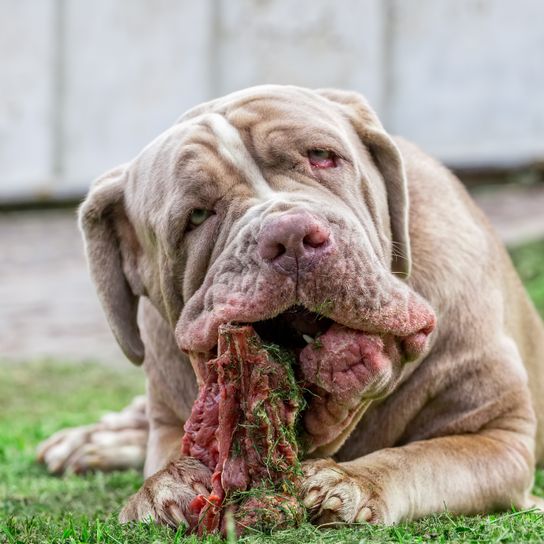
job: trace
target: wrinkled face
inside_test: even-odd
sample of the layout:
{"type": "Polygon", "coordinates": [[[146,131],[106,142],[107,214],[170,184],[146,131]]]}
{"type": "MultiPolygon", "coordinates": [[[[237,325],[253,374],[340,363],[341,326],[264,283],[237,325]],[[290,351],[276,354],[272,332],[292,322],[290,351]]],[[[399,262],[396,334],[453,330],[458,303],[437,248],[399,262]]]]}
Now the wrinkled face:
{"type": "Polygon", "coordinates": [[[292,349],[297,355],[299,376],[314,393],[304,421],[314,449],[325,447],[351,428],[370,399],[386,395],[398,381],[404,364],[422,356],[435,321],[431,308],[391,270],[396,228],[391,220],[392,202],[398,201],[387,181],[388,149],[380,161],[379,147],[372,150],[340,106],[325,96],[301,89],[274,87],[239,93],[194,110],[151,144],[132,163],[124,191],[127,217],[133,228],[139,255],[136,265],[144,291],[172,324],[179,347],[190,355],[197,376],[202,374],[202,363],[215,356],[219,324],[230,322],[251,323],[263,339],[292,349]]]}

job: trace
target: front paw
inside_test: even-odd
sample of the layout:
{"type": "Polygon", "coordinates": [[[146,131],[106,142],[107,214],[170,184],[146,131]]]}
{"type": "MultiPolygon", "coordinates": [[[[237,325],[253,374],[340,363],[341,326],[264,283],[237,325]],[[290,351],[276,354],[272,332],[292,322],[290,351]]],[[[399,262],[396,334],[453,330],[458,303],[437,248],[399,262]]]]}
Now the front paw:
{"type": "Polygon", "coordinates": [[[189,508],[189,504],[198,494],[209,495],[209,491],[211,476],[210,470],[194,458],[188,457],[172,462],[166,467],[147,479],[138,492],[131,497],[119,515],[119,522],[124,523],[131,521],[151,521],[177,528],[180,524],[191,525],[194,517],[189,508]]]}
{"type": "Polygon", "coordinates": [[[392,519],[383,498],[383,490],[379,482],[380,478],[372,471],[363,469],[349,472],[339,464],[329,459],[307,461],[302,465],[305,477],[302,488],[304,505],[309,509],[311,520],[318,525],[338,523],[393,523],[399,520],[392,519]]]}
{"type": "Polygon", "coordinates": [[[48,471],[53,474],[74,473],[83,473],[93,470],[107,471],[131,468],[141,469],[144,463],[148,436],[148,423],[146,415],[146,398],[137,396],[131,404],[121,411],[109,413],[103,416],[99,422],[89,425],[60,430],[38,446],[37,459],[46,465],[48,471]]]}

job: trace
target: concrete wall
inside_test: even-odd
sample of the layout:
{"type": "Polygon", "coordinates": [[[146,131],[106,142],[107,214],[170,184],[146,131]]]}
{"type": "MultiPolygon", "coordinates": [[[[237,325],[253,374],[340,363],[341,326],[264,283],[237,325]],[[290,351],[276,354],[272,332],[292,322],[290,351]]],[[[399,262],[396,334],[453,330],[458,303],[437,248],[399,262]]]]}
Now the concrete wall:
{"type": "Polygon", "coordinates": [[[297,0],[31,0],[0,0],[0,201],[81,196],[92,179],[106,169],[128,159],[186,109],[199,102],[250,85],[269,82],[298,84],[313,87],[333,86],[359,90],[368,96],[390,130],[414,140],[453,166],[510,165],[544,159],[544,8],[543,0],[297,0]]]}

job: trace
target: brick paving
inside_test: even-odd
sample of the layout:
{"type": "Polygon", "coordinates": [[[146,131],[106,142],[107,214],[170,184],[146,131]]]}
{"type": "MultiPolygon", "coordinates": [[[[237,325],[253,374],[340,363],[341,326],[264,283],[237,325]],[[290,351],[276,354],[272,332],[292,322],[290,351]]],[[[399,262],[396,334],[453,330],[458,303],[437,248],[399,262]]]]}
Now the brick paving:
{"type": "MultiPolygon", "coordinates": [[[[33,359],[52,358],[70,361],[96,361],[111,365],[128,365],[113,339],[103,316],[87,273],[81,242],[73,211],[33,211],[29,212],[7,212],[0,215],[0,359],[4,361],[19,361],[33,359]]],[[[514,244],[531,239],[544,237],[544,185],[523,187],[505,187],[497,191],[487,189],[478,191],[476,198],[507,243],[514,244]]]]}

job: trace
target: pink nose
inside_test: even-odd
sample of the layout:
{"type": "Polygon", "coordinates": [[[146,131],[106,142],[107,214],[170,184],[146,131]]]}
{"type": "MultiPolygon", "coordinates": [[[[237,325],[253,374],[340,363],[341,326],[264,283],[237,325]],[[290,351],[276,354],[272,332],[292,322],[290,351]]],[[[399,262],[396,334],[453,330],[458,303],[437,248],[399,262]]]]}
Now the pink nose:
{"type": "Polygon", "coordinates": [[[258,252],[261,258],[276,270],[281,273],[288,275],[301,271],[307,270],[319,261],[330,250],[332,243],[329,228],[308,212],[301,211],[282,214],[264,224],[258,237],[258,252]]]}

